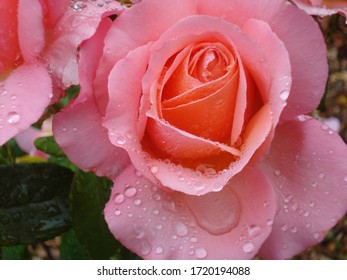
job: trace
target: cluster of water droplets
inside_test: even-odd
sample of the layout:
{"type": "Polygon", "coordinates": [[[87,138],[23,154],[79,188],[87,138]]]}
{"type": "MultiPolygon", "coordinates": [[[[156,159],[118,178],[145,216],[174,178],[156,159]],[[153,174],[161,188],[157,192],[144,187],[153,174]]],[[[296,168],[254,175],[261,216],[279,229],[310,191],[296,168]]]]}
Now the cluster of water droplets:
{"type": "MultiPolygon", "coordinates": [[[[4,82],[0,82],[0,116],[4,116],[4,119],[0,117],[0,129],[4,127],[7,122],[7,125],[15,125],[19,122],[21,118],[18,112],[17,111],[17,107],[18,105],[16,104],[17,96],[14,94],[10,94],[6,89],[3,83],[4,82]]],[[[22,87],[22,83],[18,83],[18,87],[22,87]]]]}

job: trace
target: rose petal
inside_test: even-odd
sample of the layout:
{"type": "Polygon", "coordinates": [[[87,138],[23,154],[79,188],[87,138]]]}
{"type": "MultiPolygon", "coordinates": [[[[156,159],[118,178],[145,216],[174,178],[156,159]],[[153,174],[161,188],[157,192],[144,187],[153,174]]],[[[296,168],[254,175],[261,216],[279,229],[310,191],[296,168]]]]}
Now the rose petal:
{"type": "Polygon", "coordinates": [[[111,231],[118,240],[127,247],[145,259],[249,259],[253,257],[269,234],[271,230],[268,222],[274,219],[275,205],[273,189],[263,174],[255,169],[245,170],[231,181],[222,191],[198,197],[185,195],[177,192],[167,192],[153,185],[131,166],[119,176],[113,188],[111,197],[105,208],[105,217],[111,231]]]}
{"type": "Polygon", "coordinates": [[[60,113],[56,114],[53,120],[53,133],[57,142],[63,151],[68,155],[70,160],[83,170],[89,170],[93,171],[99,176],[106,176],[115,179],[119,173],[129,164],[129,158],[126,152],[122,149],[114,146],[110,143],[106,129],[101,126],[101,116],[93,99],[86,100],[88,101],[73,104],[66,108],[60,113]]]}
{"type": "Polygon", "coordinates": [[[347,168],[346,164],[347,152],[346,146],[338,135],[325,125],[314,119],[307,120],[302,116],[299,121],[293,121],[282,125],[277,128],[270,155],[263,166],[268,176],[276,187],[278,207],[271,235],[261,248],[261,255],[266,258],[273,259],[281,259],[288,258],[321,241],[329,229],[347,212],[347,168]]]}
{"type": "Polygon", "coordinates": [[[18,0],[18,31],[19,43],[22,54],[26,62],[32,62],[40,54],[43,49],[45,45],[44,29],[43,22],[43,17],[42,8],[39,0],[18,0]]]}
{"type": "Polygon", "coordinates": [[[3,0],[0,9],[0,30],[2,30],[0,44],[0,75],[2,74],[1,72],[14,66],[14,62],[19,54],[19,49],[17,31],[17,27],[18,23],[16,19],[17,19],[17,2],[12,0],[3,0]]]}
{"type": "Polygon", "coordinates": [[[347,18],[347,12],[346,1],[344,0],[334,0],[318,1],[314,1],[319,3],[315,4],[313,0],[312,2],[314,3],[310,4],[299,0],[294,0],[293,2],[301,9],[310,14],[313,15],[322,16],[320,17],[333,15],[338,13],[343,15],[347,18]]]}
{"type": "Polygon", "coordinates": [[[27,129],[30,125],[38,120],[49,103],[52,96],[52,87],[50,77],[46,69],[43,65],[38,63],[34,64],[24,64],[15,69],[11,74],[4,82],[1,82],[0,91],[0,145],[4,144],[5,142],[18,133],[27,129]]]}
{"type": "Polygon", "coordinates": [[[117,61],[125,56],[128,52],[159,38],[161,34],[180,19],[196,13],[196,0],[188,1],[180,1],[178,5],[175,1],[167,0],[153,0],[151,1],[144,1],[137,4],[132,7],[114,21],[114,23],[105,41],[105,49],[107,50],[100,61],[97,78],[94,84],[98,88],[97,97],[100,109],[104,111],[107,105],[108,100],[107,82],[107,76],[117,61]]]}

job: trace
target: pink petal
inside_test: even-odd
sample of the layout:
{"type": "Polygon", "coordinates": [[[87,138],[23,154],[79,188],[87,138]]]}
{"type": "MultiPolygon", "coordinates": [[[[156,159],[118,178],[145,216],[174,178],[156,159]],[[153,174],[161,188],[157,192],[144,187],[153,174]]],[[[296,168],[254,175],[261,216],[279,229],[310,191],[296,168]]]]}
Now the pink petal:
{"type": "Polygon", "coordinates": [[[52,96],[52,87],[50,77],[46,69],[43,65],[38,63],[34,64],[23,64],[11,73],[9,77],[4,82],[0,82],[0,146],[18,133],[27,129],[31,124],[35,122],[40,118],[46,107],[49,103],[52,96]]]}
{"type": "Polygon", "coordinates": [[[54,28],[55,25],[65,12],[68,6],[71,1],[69,0],[62,0],[58,1],[54,0],[40,0],[42,6],[46,28],[54,28]]]}
{"type": "Polygon", "coordinates": [[[53,133],[57,142],[63,151],[68,155],[69,159],[81,169],[94,171],[99,176],[106,176],[112,178],[116,178],[119,173],[129,164],[129,159],[127,154],[123,149],[113,146],[108,139],[107,130],[101,126],[101,116],[93,99],[75,104],[72,104],[61,112],[55,115],[53,122],[53,133]]]}
{"type": "Polygon", "coordinates": [[[32,62],[40,54],[43,49],[45,45],[45,39],[43,21],[43,17],[42,8],[39,0],[19,0],[18,13],[18,29],[19,43],[22,54],[26,62],[32,62]]]}
{"type": "Polygon", "coordinates": [[[332,131],[325,125],[314,119],[306,120],[305,116],[301,116],[299,121],[293,121],[282,125],[277,128],[270,155],[263,166],[266,173],[276,187],[278,205],[272,233],[263,246],[260,252],[263,257],[271,259],[281,259],[288,258],[321,241],[329,229],[347,212],[347,167],[346,163],[347,153],[346,145],[337,134],[332,131]]]}
{"type": "Polygon", "coordinates": [[[147,66],[149,49],[150,45],[146,45],[133,51],[129,52],[127,56],[116,64],[112,70],[108,78],[109,88],[109,101],[104,120],[103,125],[108,129],[110,140],[114,145],[127,150],[133,164],[137,166],[140,170],[150,178],[153,178],[150,173],[147,166],[143,165],[144,159],[144,154],[140,142],[143,136],[146,121],[147,117],[143,114],[139,114],[139,106],[142,93],[141,86],[141,78],[144,74],[147,66]]]}
{"type": "Polygon", "coordinates": [[[275,205],[273,189],[263,174],[256,169],[245,170],[235,178],[219,192],[211,193],[204,196],[191,196],[176,192],[167,192],[152,184],[130,165],[118,178],[112,190],[111,198],[105,207],[105,217],[111,231],[118,240],[127,247],[145,259],[249,259],[254,256],[271,231],[271,223],[274,217],[275,205]]]}
{"type": "Polygon", "coordinates": [[[310,1],[313,2],[318,2],[316,3],[307,3],[307,1],[293,0],[294,3],[301,9],[308,13],[308,14],[315,15],[323,17],[324,16],[328,16],[333,15],[338,13],[343,15],[347,18],[347,4],[345,0],[337,0],[315,1],[310,1]]]}
{"type": "Polygon", "coordinates": [[[102,6],[98,6],[98,2],[86,1],[88,2],[78,1],[71,4],[69,8],[64,15],[59,21],[55,27],[51,40],[49,48],[45,56],[53,74],[53,80],[59,87],[64,89],[69,86],[78,84],[77,47],[85,40],[91,37],[95,32],[102,18],[106,17],[112,14],[118,14],[123,10],[122,6],[116,1],[105,2],[102,6]]]}
{"type": "Polygon", "coordinates": [[[199,13],[220,17],[221,15],[230,22],[242,26],[248,20],[253,18],[267,22],[272,30],[284,44],[289,54],[292,70],[292,86],[290,95],[287,101],[288,105],[284,110],[281,116],[282,121],[296,118],[297,115],[305,114],[315,109],[319,103],[324,90],[328,72],[328,67],[326,57],[326,49],[322,34],[316,22],[309,16],[292,5],[283,1],[263,0],[265,1],[250,1],[238,0],[232,1],[224,0],[220,1],[206,0],[207,1],[200,1],[199,13]]]}
{"type": "Polygon", "coordinates": [[[105,41],[105,51],[103,57],[100,62],[98,69],[98,76],[95,82],[95,86],[99,89],[96,97],[101,99],[100,106],[101,111],[104,111],[107,105],[107,99],[104,98],[107,96],[107,76],[117,61],[126,56],[128,52],[136,48],[158,39],[162,33],[182,18],[196,13],[196,0],[186,1],[156,0],[150,1],[143,1],[127,10],[115,20],[113,25],[105,41]]]}

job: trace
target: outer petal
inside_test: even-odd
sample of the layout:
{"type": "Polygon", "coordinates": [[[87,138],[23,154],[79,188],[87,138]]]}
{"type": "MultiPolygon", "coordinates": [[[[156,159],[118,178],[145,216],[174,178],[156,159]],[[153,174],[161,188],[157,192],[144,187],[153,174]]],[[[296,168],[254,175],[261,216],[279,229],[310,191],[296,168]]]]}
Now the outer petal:
{"type": "Polygon", "coordinates": [[[41,52],[45,45],[44,31],[43,18],[43,14],[41,5],[39,0],[19,0],[18,13],[18,29],[19,43],[21,50],[22,55],[27,62],[32,62],[41,52]]]}
{"type": "Polygon", "coordinates": [[[273,259],[279,259],[288,258],[321,241],[329,229],[347,212],[347,167],[346,163],[347,153],[347,148],[338,135],[332,131],[325,125],[314,119],[307,120],[303,117],[299,117],[304,122],[294,121],[282,125],[277,128],[270,155],[263,167],[271,181],[277,186],[277,191],[278,208],[271,235],[264,244],[260,252],[263,257],[273,259]]]}
{"type": "Polygon", "coordinates": [[[320,5],[316,5],[307,3],[307,1],[293,0],[293,1],[299,8],[312,15],[315,15],[323,17],[324,16],[328,16],[339,13],[340,14],[344,15],[346,18],[347,14],[347,5],[346,1],[342,0],[336,0],[318,1],[315,2],[321,2],[320,5]],[[328,2],[326,3],[323,2],[328,2]],[[325,4],[330,4],[328,5],[325,4]]]}
{"type": "Polygon", "coordinates": [[[112,14],[119,14],[123,9],[119,3],[115,1],[109,1],[108,5],[106,2],[102,5],[98,6],[98,2],[88,1],[75,1],[69,8],[55,27],[53,34],[50,39],[50,46],[45,56],[48,63],[53,74],[54,83],[59,87],[64,89],[72,85],[79,83],[78,76],[77,53],[77,47],[85,40],[90,38],[95,32],[102,18],[112,14]]]}
{"type": "Polygon", "coordinates": [[[58,143],[73,162],[83,169],[88,170],[94,170],[97,174],[114,178],[118,175],[118,172],[127,165],[129,160],[127,154],[123,149],[113,146],[109,140],[106,129],[101,126],[102,116],[98,110],[95,103],[93,94],[92,81],[95,75],[95,68],[101,55],[103,47],[103,39],[109,28],[111,23],[109,19],[104,19],[100,24],[96,33],[92,38],[84,43],[80,53],[80,61],[81,91],[75,103],[70,106],[55,116],[54,121],[54,133],[58,143]]]}
{"type": "Polygon", "coordinates": [[[199,12],[203,14],[211,15],[219,17],[223,17],[230,22],[242,26],[248,20],[252,18],[262,20],[268,23],[273,31],[283,42],[289,54],[292,70],[292,86],[290,95],[288,101],[288,105],[284,110],[281,116],[282,121],[296,118],[297,115],[305,114],[315,109],[319,103],[324,90],[328,72],[328,67],[326,57],[326,49],[322,34],[316,22],[309,16],[292,5],[283,1],[263,0],[265,1],[249,1],[237,0],[233,1],[223,0],[219,1],[208,0],[204,1],[200,1],[199,12]]]}
{"type": "Polygon", "coordinates": [[[53,122],[53,133],[57,142],[62,149],[75,164],[80,168],[84,170],[92,170],[99,176],[106,176],[114,179],[124,167],[128,165],[129,161],[128,155],[123,149],[113,146],[109,140],[106,129],[101,126],[101,117],[93,99],[74,105],[73,104],[54,117],[53,122]]]}
{"type": "Polygon", "coordinates": [[[52,88],[50,76],[44,66],[38,63],[29,65],[25,64],[14,70],[11,74],[0,86],[0,146],[19,132],[23,131],[29,127],[33,123],[39,119],[47,105],[48,105],[52,96],[52,88]]]}
{"type": "Polygon", "coordinates": [[[250,259],[256,254],[259,248],[270,232],[275,210],[275,205],[273,189],[260,170],[253,169],[244,171],[232,180],[222,191],[201,196],[191,196],[176,192],[167,192],[153,185],[131,166],[119,176],[113,188],[111,198],[105,209],[105,217],[111,231],[117,239],[130,249],[145,259],[250,259]]]}

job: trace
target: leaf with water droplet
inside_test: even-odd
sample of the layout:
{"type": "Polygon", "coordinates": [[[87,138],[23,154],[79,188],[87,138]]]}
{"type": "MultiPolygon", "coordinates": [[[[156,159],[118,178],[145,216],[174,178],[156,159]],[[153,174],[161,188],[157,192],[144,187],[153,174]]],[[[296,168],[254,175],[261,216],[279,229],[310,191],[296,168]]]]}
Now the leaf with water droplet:
{"type": "Polygon", "coordinates": [[[92,259],[109,259],[110,257],[117,258],[128,258],[125,256],[114,256],[118,252],[124,252],[122,245],[118,242],[116,240],[110,232],[104,218],[103,212],[105,204],[109,199],[111,191],[112,181],[105,178],[96,176],[94,173],[78,171],[75,176],[71,192],[71,213],[73,221],[73,227],[76,233],[78,239],[85,251],[88,257],[92,259]]]}
{"type": "Polygon", "coordinates": [[[68,211],[68,196],[72,178],[72,173],[69,169],[59,166],[47,163],[37,163],[35,164],[21,164],[0,166],[0,245],[5,246],[10,246],[20,244],[29,244],[47,240],[59,235],[70,227],[70,219],[68,211]]]}

